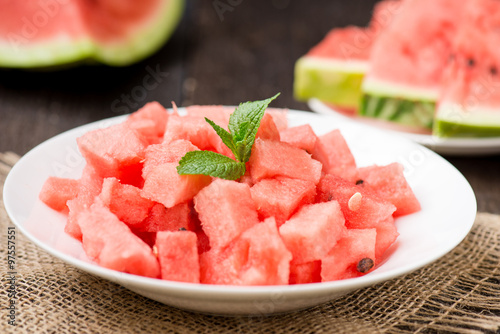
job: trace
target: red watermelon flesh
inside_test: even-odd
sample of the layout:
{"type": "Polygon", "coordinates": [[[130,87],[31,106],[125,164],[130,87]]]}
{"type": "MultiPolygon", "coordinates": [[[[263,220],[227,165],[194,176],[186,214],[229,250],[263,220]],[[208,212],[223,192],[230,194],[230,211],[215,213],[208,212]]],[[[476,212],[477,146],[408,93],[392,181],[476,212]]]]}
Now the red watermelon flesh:
{"type": "Polygon", "coordinates": [[[275,179],[263,179],[251,187],[251,192],[252,198],[256,205],[260,216],[263,218],[274,217],[279,227],[299,208],[306,204],[312,203],[316,194],[316,188],[313,182],[297,179],[293,179],[282,177],[278,177],[275,179]]]}
{"type": "Polygon", "coordinates": [[[101,192],[103,180],[96,172],[91,165],[87,164],[84,168],[81,178],[77,181],[79,182],[78,195],[73,199],[68,201],[67,205],[69,209],[68,218],[65,228],[65,232],[76,239],[81,240],[82,236],[81,230],[78,224],[78,217],[82,212],[90,207],[94,202],[95,198],[101,192]]]}
{"type": "Polygon", "coordinates": [[[264,140],[257,138],[252,149],[252,153],[249,162],[250,173],[254,181],[279,176],[302,179],[302,180],[311,181],[316,184],[318,183],[321,175],[321,164],[315,160],[305,151],[286,143],[268,140],[264,140]]]}
{"type": "Polygon", "coordinates": [[[160,266],[162,279],[183,282],[196,283],[200,283],[200,270],[197,246],[197,237],[194,232],[186,231],[179,231],[175,232],[167,231],[157,232],[156,243],[155,245],[160,266]]]}
{"type": "Polygon", "coordinates": [[[381,222],[376,226],[377,237],[376,235],[375,260],[376,264],[380,263],[384,258],[384,254],[389,247],[395,242],[399,234],[395,225],[394,219],[392,216],[381,222]]]}
{"type": "Polygon", "coordinates": [[[0,25],[0,48],[2,56],[2,65],[9,67],[40,67],[77,62],[89,58],[111,65],[128,65],[151,54],[159,48],[171,34],[181,15],[183,2],[179,0],[151,0],[137,1],[129,0],[119,1],[113,0],[91,1],[87,0],[43,1],[29,0],[19,1],[1,0],[0,25]]]}
{"type": "Polygon", "coordinates": [[[108,207],[111,212],[116,215],[118,219],[125,223],[132,228],[137,228],[148,216],[149,212],[155,203],[141,196],[141,189],[138,188],[131,185],[121,184],[117,178],[106,178],[103,182],[101,192],[99,196],[104,205],[108,207]]]}
{"type": "Polygon", "coordinates": [[[105,207],[100,201],[96,201],[89,209],[81,213],[78,218],[78,222],[82,232],[82,241],[83,247],[88,257],[96,262],[103,267],[133,274],[156,278],[160,276],[160,269],[157,258],[153,253],[151,248],[138,237],[132,233],[130,229],[105,207]]]}
{"type": "Polygon", "coordinates": [[[280,133],[271,115],[267,113],[265,113],[261,120],[256,136],[257,137],[266,140],[272,140],[279,141],[280,139],[280,133]]]}
{"type": "Polygon", "coordinates": [[[171,142],[153,145],[148,146],[145,151],[145,157],[143,165],[142,174],[143,177],[146,178],[150,171],[159,165],[166,163],[178,163],[185,154],[190,151],[199,150],[196,146],[193,145],[190,141],[182,139],[178,139],[171,142]]]}
{"type": "Polygon", "coordinates": [[[362,275],[357,268],[361,260],[366,259],[362,269],[369,269],[362,273],[365,273],[374,268],[369,266],[370,260],[373,261],[371,265],[374,265],[375,257],[376,229],[349,229],[345,231],[344,235],[330,251],[327,256],[321,259],[322,263],[321,276],[323,281],[330,281],[344,279],[362,275]]]}
{"type": "Polygon", "coordinates": [[[201,283],[214,284],[251,285],[267,285],[288,284],[290,269],[290,263],[292,256],[285,246],[278,233],[276,223],[272,217],[265,221],[257,224],[247,230],[224,249],[213,249],[200,255],[201,279],[201,283]]]}
{"type": "Polygon", "coordinates": [[[215,179],[210,185],[198,192],[194,199],[195,207],[200,219],[202,228],[209,238],[211,248],[222,248],[226,246],[243,232],[259,222],[256,206],[252,199],[249,186],[245,184],[221,179],[215,179]]]}
{"type": "Polygon", "coordinates": [[[320,260],[297,264],[292,260],[290,264],[290,269],[289,284],[299,284],[314,283],[321,282],[321,262],[320,260]]]}
{"type": "Polygon", "coordinates": [[[350,150],[343,136],[339,130],[334,130],[326,134],[319,136],[314,149],[313,157],[323,164],[323,171],[326,173],[336,175],[344,178],[350,181],[354,182],[359,179],[355,159],[350,150]]]}
{"type": "Polygon", "coordinates": [[[174,207],[175,205],[189,201],[203,188],[211,182],[211,177],[204,175],[179,175],[177,171],[178,163],[164,163],[153,168],[146,176],[141,195],[144,197],[162,204],[168,208],[174,207]]]}
{"type": "Polygon", "coordinates": [[[292,127],[285,129],[280,132],[280,137],[281,141],[288,143],[294,146],[302,149],[306,151],[311,154],[313,153],[316,142],[318,138],[309,124],[305,124],[298,126],[292,127]]]}
{"type": "Polygon", "coordinates": [[[131,128],[135,130],[144,137],[145,137],[149,145],[161,142],[164,134],[168,116],[166,109],[157,102],[150,102],[140,109],[129,116],[125,123],[131,128]]]}
{"type": "Polygon", "coordinates": [[[45,182],[40,192],[39,196],[40,200],[54,210],[62,212],[68,209],[66,202],[74,198],[78,195],[79,182],[77,180],[64,178],[54,177],[49,177],[45,182]]]}
{"type": "Polygon", "coordinates": [[[312,204],[304,206],[286,222],[279,227],[280,234],[288,249],[292,252],[294,261],[298,264],[318,260],[324,257],[335,244],[343,235],[345,228],[345,220],[339,205],[336,201],[312,204]]]}
{"type": "Polygon", "coordinates": [[[393,217],[392,214],[396,211],[396,207],[392,204],[377,197],[376,192],[371,192],[362,185],[356,185],[339,177],[328,174],[323,177],[318,185],[318,200],[323,202],[333,200],[338,201],[346,220],[346,227],[359,229],[366,228],[372,228],[377,227],[379,223],[393,217]],[[359,192],[359,204],[353,204],[353,196],[359,192]]]}
{"type": "Polygon", "coordinates": [[[372,166],[361,168],[359,170],[359,174],[362,180],[364,180],[363,186],[377,193],[379,197],[391,203],[397,208],[393,216],[398,216],[410,214],[419,211],[421,208],[420,204],[413,191],[407,181],[403,173],[404,167],[398,163],[393,163],[385,166],[372,166]]]}
{"type": "Polygon", "coordinates": [[[353,26],[342,28],[337,28],[330,31],[323,40],[309,51],[306,56],[324,58],[332,58],[344,60],[349,59],[362,60],[366,60],[369,58],[372,41],[367,28],[362,28],[353,26]]]}
{"type": "Polygon", "coordinates": [[[193,228],[190,219],[190,208],[188,203],[181,203],[167,209],[163,204],[155,203],[152,207],[147,216],[137,228],[140,231],[150,232],[171,231],[177,231],[181,229],[193,230],[193,228]]]}
{"type": "Polygon", "coordinates": [[[102,129],[93,130],[78,138],[77,139],[78,146],[87,163],[91,165],[101,177],[116,177],[123,183],[127,183],[140,186],[142,182],[141,170],[144,157],[144,151],[147,145],[146,140],[134,130],[122,123],[102,129]]]}

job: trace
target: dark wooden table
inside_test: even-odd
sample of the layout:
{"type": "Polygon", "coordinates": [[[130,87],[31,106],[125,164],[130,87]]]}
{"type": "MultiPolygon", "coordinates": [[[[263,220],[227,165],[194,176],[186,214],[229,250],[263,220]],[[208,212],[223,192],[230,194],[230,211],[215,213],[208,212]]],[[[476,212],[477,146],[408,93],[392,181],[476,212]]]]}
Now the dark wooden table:
{"type": "MultiPolygon", "coordinates": [[[[178,106],[194,104],[236,104],[242,101],[264,98],[281,91],[281,96],[272,106],[308,110],[307,105],[294,100],[292,92],[294,62],[322,38],[329,29],[350,24],[365,25],[369,20],[375,0],[331,0],[299,1],[285,0],[221,1],[235,4],[230,11],[218,12],[213,0],[193,0],[188,2],[184,18],[171,40],[155,55],[135,65],[124,68],[113,68],[101,66],[84,66],[56,71],[34,71],[0,70],[0,152],[10,150],[22,155],[43,141],[61,132],[89,122],[134,111],[148,101],[157,101],[167,106],[173,100],[178,106]],[[144,78],[155,79],[144,85],[144,78]]],[[[484,157],[445,157],[464,174],[475,190],[479,210],[500,214],[500,155],[484,157]]]]}

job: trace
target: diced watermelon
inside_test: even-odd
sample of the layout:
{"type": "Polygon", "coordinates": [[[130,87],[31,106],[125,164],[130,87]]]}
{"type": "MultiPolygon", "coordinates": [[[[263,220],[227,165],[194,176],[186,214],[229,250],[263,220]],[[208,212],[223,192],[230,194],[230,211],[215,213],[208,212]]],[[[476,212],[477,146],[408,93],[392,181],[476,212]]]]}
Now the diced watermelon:
{"type": "Polygon", "coordinates": [[[394,216],[401,216],[419,211],[421,208],[420,204],[403,174],[404,167],[398,163],[393,163],[385,166],[372,166],[361,168],[359,170],[359,177],[364,181],[363,185],[367,188],[377,193],[381,198],[386,200],[395,205],[397,209],[394,214],[394,216]]]}
{"type": "Polygon", "coordinates": [[[322,266],[321,273],[322,281],[330,281],[344,279],[354,277],[361,275],[359,269],[365,273],[372,269],[375,261],[375,257],[376,229],[347,229],[344,235],[330,251],[327,256],[322,258],[322,266]]]}
{"type": "Polygon", "coordinates": [[[329,251],[343,235],[345,228],[345,221],[339,205],[336,201],[312,204],[304,206],[286,222],[280,226],[279,231],[287,248],[292,252],[294,260],[297,264],[318,260],[327,255],[329,251]]]}
{"type": "Polygon", "coordinates": [[[288,118],[287,113],[288,115],[288,109],[276,108],[270,108],[268,107],[265,112],[271,115],[276,126],[279,131],[281,131],[287,128],[288,126],[288,118]]]}
{"type": "Polygon", "coordinates": [[[197,237],[194,232],[186,231],[179,231],[175,232],[167,231],[157,232],[156,245],[157,253],[161,271],[161,279],[168,280],[195,283],[200,283],[200,270],[197,246],[197,237]]]}
{"type": "Polygon", "coordinates": [[[264,179],[255,184],[251,189],[252,198],[256,204],[260,216],[264,218],[274,216],[279,228],[296,210],[305,204],[309,204],[313,202],[316,194],[316,188],[313,182],[298,179],[294,179],[283,177],[278,177],[275,179],[264,179]]]}
{"type": "Polygon", "coordinates": [[[259,222],[258,215],[254,201],[252,199],[249,185],[221,179],[215,179],[210,185],[200,191],[194,198],[195,208],[198,213],[203,229],[209,238],[211,248],[221,248],[226,246],[233,240],[246,230],[259,222]]]}
{"type": "Polygon", "coordinates": [[[393,204],[378,198],[361,185],[356,185],[335,175],[326,174],[320,181],[317,187],[318,195],[317,197],[319,201],[328,201],[333,199],[339,202],[341,208],[346,220],[346,228],[372,228],[378,226],[379,223],[388,219],[395,212],[396,208],[393,204]],[[354,199],[353,197],[356,193],[359,201],[355,206],[353,203],[354,199]]]}
{"type": "Polygon", "coordinates": [[[62,212],[68,209],[67,205],[67,201],[73,199],[78,195],[79,183],[77,180],[64,178],[54,177],[49,177],[45,182],[40,192],[39,197],[41,201],[54,210],[62,212]]]}
{"type": "Polygon", "coordinates": [[[274,140],[279,141],[280,139],[280,133],[271,115],[267,113],[265,113],[262,119],[258,130],[256,134],[256,137],[266,140],[274,140]]]}
{"type": "Polygon", "coordinates": [[[307,151],[308,153],[312,154],[314,150],[315,145],[318,138],[309,124],[302,125],[288,128],[281,131],[280,134],[281,141],[286,142],[294,146],[302,149],[307,151]]]}
{"type": "Polygon", "coordinates": [[[189,151],[200,150],[188,140],[180,139],[181,140],[176,140],[166,143],[151,145],[148,146],[145,151],[145,157],[143,166],[142,173],[143,178],[146,178],[148,173],[157,166],[166,163],[175,163],[179,162],[182,157],[189,151]]]}
{"type": "Polygon", "coordinates": [[[164,134],[168,116],[166,109],[157,102],[150,102],[140,109],[129,116],[125,123],[132,129],[135,130],[147,139],[148,144],[153,144],[161,142],[164,134]]]}
{"type": "Polygon", "coordinates": [[[177,231],[183,228],[187,230],[191,230],[190,221],[190,209],[188,203],[181,203],[176,205],[171,208],[166,208],[163,204],[155,203],[146,219],[142,222],[137,230],[149,232],[172,231],[177,231]]]}
{"type": "Polygon", "coordinates": [[[156,278],[160,276],[160,269],[158,261],[151,248],[138,237],[132,233],[130,229],[113,214],[98,199],[91,207],[80,214],[78,218],[78,223],[81,228],[82,234],[82,241],[83,247],[88,257],[96,262],[103,267],[133,274],[156,278]]]}
{"type": "Polygon", "coordinates": [[[144,158],[144,153],[147,143],[135,130],[130,129],[127,125],[122,123],[107,128],[94,130],[87,133],[81,137],[77,138],[78,146],[87,163],[91,165],[101,177],[116,177],[123,183],[133,184],[139,187],[142,183],[142,178],[141,174],[142,166],[141,162],[144,158]]]}
{"type": "Polygon", "coordinates": [[[194,106],[190,106],[186,107],[186,111],[188,116],[190,116],[202,119],[207,118],[213,121],[218,125],[222,127],[227,129],[228,124],[231,113],[234,111],[234,108],[227,108],[223,106],[217,105],[208,105],[204,106],[196,105],[194,106]]]}
{"type": "Polygon", "coordinates": [[[114,178],[105,178],[102,185],[102,190],[99,196],[104,205],[123,222],[133,228],[137,227],[139,225],[145,220],[154,204],[154,202],[141,196],[141,189],[134,186],[120,183],[118,179],[114,178]]]}
{"type": "Polygon", "coordinates": [[[293,261],[290,264],[290,269],[289,284],[299,284],[314,283],[321,282],[321,260],[316,260],[318,261],[314,261],[298,264],[293,261]]]}
{"type": "Polygon", "coordinates": [[[286,143],[268,140],[264,140],[257,138],[252,149],[252,153],[249,162],[250,173],[254,181],[278,176],[282,176],[310,181],[317,185],[321,176],[321,163],[311,158],[309,154],[303,150],[286,143]]]}
{"type": "Polygon", "coordinates": [[[381,222],[376,226],[377,235],[376,238],[376,243],[375,254],[376,264],[380,263],[383,258],[384,254],[389,247],[395,242],[399,234],[395,225],[394,219],[392,216],[381,222]]]}
{"type": "Polygon", "coordinates": [[[323,165],[323,171],[326,173],[336,175],[344,178],[350,181],[355,182],[358,178],[357,166],[354,158],[343,136],[340,131],[337,129],[326,134],[319,136],[314,149],[313,158],[319,160],[323,165]]]}
{"type": "Polygon", "coordinates": [[[92,166],[87,164],[84,168],[81,178],[77,181],[79,182],[78,195],[73,199],[68,201],[67,204],[69,210],[67,222],[65,226],[65,232],[76,239],[81,240],[82,236],[81,230],[78,224],[78,217],[82,212],[90,207],[94,202],[95,198],[101,192],[103,180],[96,172],[92,166]]]}
{"type": "Polygon", "coordinates": [[[190,200],[203,188],[211,182],[211,177],[204,175],[179,175],[176,168],[179,163],[165,163],[155,167],[147,174],[142,191],[142,196],[157,202],[162,203],[165,207],[170,208],[176,205],[190,200]]]}
{"type": "Polygon", "coordinates": [[[288,284],[290,263],[292,256],[285,246],[278,233],[276,223],[272,217],[265,221],[257,224],[247,230],[225,249],[213,249],[200,255],[200,260],[201,282],[209,284],[252,285],[265,285],[288,284]]]}

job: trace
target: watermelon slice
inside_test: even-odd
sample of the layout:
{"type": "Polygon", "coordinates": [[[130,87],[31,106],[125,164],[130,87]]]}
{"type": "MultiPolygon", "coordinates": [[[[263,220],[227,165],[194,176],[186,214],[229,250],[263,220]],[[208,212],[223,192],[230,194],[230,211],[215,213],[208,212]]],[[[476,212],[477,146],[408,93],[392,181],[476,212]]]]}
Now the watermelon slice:
{"type": "Polygon", "coordinates": [[[412,127],[432,128],[436,102],[438,98],[443,71],[448,61],[453,36],[456,32],[465,7],[454,0],[408,0],[402,2],[400,9],[390,25],[384,29],[373,44],[370,59],[370,69],[367,73],[362,86],[363,96],[359,112],[361,115],[395,122],[412,127]],[[431,19],[428,13],[432,13],[431,19]]]}
{"type": "Polygon", "coordinates": [[[372,45],[375,38],[385,27],[391,23],[393,17],[398,10],[400,1],[394,0],[387,0],[379,3],[375,6],[372,20],[368,28],[363,28],[354,26],[332,29],[322,41],[296,62],[295,69],[294,91],[295,97],[299,100],[306,100],[314,97],[334,105],[339,108],[353,111],[358,109],[361,96],[361,86],[363,78],[370,66],[368,61],[372,45]]]}
{"type": "Polygon", "coordinates": [[[500,53],[497,46],[500,42],[500,2],[491,0],[477,0],[471,2],[467,10],[468,14],[453,42],[450,59],[444,75],[440,101],[436,116],[436,122],[433,133],[441,137],[483,137],[500,136],[500,53]]]}
{"type": "Polygon", "coordinates": [[[42,67],[72,63],[89,59],[115,66],[128,65],[148,56],[160,48],[172,33],[182,15],[184,0],[144,0],[140,1],[126,0],[122,1],[108,0],[97,1],[83,0],[50,0],[46,1],[28,0],[20,1],[0,0],[0,66],[21,68],[42,67]]]}

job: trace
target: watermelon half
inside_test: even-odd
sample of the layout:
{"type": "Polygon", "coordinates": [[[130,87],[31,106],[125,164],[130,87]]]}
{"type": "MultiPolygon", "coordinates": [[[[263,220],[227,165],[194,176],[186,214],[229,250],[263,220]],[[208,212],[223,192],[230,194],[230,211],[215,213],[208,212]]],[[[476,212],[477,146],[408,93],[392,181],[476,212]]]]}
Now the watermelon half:
{"type": "Polygon", "coordinates": [[[97,1],[87,0],[0,0],[0,67],[23,68],[46,67],[71,63],[89,59],[113,66],[122,66],[131,64],[150,55],[162,46],[172,33],[179,21],[184,7],[184,0],[101,0],[97,1]]]}

